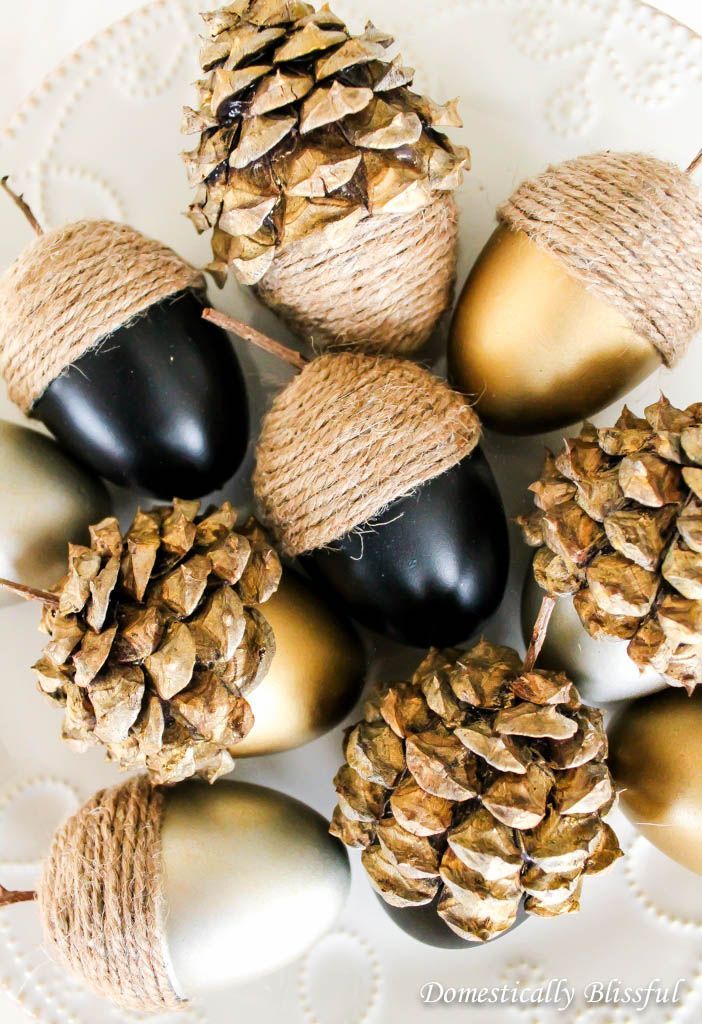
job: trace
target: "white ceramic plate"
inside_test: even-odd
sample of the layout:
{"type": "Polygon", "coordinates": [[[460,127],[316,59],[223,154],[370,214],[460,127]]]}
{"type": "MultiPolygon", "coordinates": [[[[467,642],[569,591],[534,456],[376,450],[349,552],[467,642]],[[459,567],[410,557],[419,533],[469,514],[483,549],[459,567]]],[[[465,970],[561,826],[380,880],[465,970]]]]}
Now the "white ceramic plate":
{"type": "MultiPolygon", "coordinates": [[[[698,1020],[702,1004],[702,880],[666,860],[621,824],[631,855],[603,879],[587,880],[582,914],[555,921],[534,920],[497,943],[472,951],[441,952],[419,945],[394,928],[378,905],[353,854],[355,883],[340,925],[302,962],[272,977],[211,1000],[177,1017],[182,1023],[411,1024],[428,1019],[547,1024],[558,1019],[596,1024],[698,1020]],[[513,984],[536,985],[549,978],[566,978],[579,990],[576,1002],[566,1015],[551,1007],[422,1006],[418,993],[423,982],[437,981],[449,987],[513,984]],[[614,978],[640,985],[654,978],[687,980],[677,1007],[654,1006],[642,1015],[622,1007],[584,1007],[581,992],[588,981],[614,978]]],[[[460,94],[467,127],[461,135],[473,150],[474,166],[463,192],[461,279],[492,229],[495,206],[523,176],[567,156],[600,148],[642,148],[687,164],[699,147],[699,112],[702,101],[702,38],[634,0],[341,0],[333,5],[357,29],[367,17],[398,35],[407,60],[422,70],[417,81],[439,100],[460,94]]],[[[84,216],[123,218],[202,263],[208,248],[181,215],[189,196],[178,156],[180,107],[191,100],[199,26],[194,0],[159,0],[105,32],[63,65],[16,114],[0,138],[0,165],[25,192],[41,222],[49,226],[84,216]]],[[[58,714],[36,694],[29,669],[41,646],[35,609],[24,606],[0,610],[0,881],[19,888],[32,883],[54,825],[97,787],[117,777],[96,751],[78,758],[60,745],[58,714]]],[[[25,1011],[47,1024],[89,1024],[134,1019],[107,1008],[61,976],[42,953],[35,909],[24,905],[0,914],[0,1017],[5,1024],[18,1024],[25,1011]]],[[[327,814],[333,806],[331,780],[339,760],[339,732],[297,752],[239,766],[240,777],[264,782],[299,796],[327,814]]],[[[543,441],[488,438],[487,446],[511,516],[526,506],[525,486],[538,472],[543,441]]],[[[702,354],[698,349],[675,374],[661,372],[631,398],[635,409],[655,398],[659,386],[683,405],[698,399],[702,354]]],[[[517,640],[516,605],[527,554],[515,537],[512,587],[503,610],[488,632],[495,640],[517,640]]],[[[280,338],[284,331],[232,283],[217,298],[218,304],[280,338]]],[[[28,232],[10,206],[0,208],[0,266],[7,264],[28,239],[28,232]]],[[[244,356],[260,406],[284,378],[272,361],[244,356]]],[[[374,674],[391,678],[412,661],[399,651],[383,649],[374,674]]],[[[246,501],[245,473],[226,495],[246,501]]],[[[0,416],[20,418],[3,397],[0,416]]],[[[135,496],[120,495],[120,508],[131,511],[135,496]]]]}

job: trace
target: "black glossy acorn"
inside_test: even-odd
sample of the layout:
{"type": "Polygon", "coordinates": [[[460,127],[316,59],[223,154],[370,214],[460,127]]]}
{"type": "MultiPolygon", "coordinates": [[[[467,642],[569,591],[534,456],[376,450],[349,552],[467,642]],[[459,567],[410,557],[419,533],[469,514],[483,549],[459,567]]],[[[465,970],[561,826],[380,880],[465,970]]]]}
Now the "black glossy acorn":
{"type": "Polygon", "coordinates": [[[248,442],[248,412],[245,386],[238,359],[224,330],[203,319],[204,276],[169,248],[125,225],[107,221],[80,221],[44,234],[22,199],[10,192],[36,231],[37,237],[0,278],[0,363],[12,400],[27,414],[42,421],[69,452],[106,479],[163,497],[199,497],[224,485],[242,463],[248,442]]]}
{"type": "MultiPolygon", "coordinates": [[[[483,947],[486,943],[463,939],[458,934],[451,930],[437,913],[438,896],[429,904],[423,906],[398,908],[392,906],[376,894],[376,898],[390,919],[403,931],[412,938],[423,944],[437,948],[448,949],[469,949],[483,947]]],[[[518,911],[516,921],[509,929],[490,941],[494,942],[509,934],[525,922],[528,916],[522,903],[518,911]]]]}
{"type": "Polygon", "coordinates": [[[226,332],[202,319],[202,301],[192,292],[183,292],[174,298],[160,301],[130,323],[117,329],[106,342],[89,350],[54,380],[33,407],[30,414],[42,421],[64,447],[99,474],[116,483],[149,492],[162,499],[177,494],[185,498],[201,496],[224,485],[243,462],[248,440],[248,412],[244,380],[238,360],[226,332]]]}
{"type": "Polygon", "coordinates": [[[492,472],[479,447],[457,465],[389,505],[378,518],[378,524],[365,524],[324,548],[303,555],[299,560],[310,576],[336,593],[353,618],[376,632],[415,647],[452,646],[470,638],[499,607],[505,590],[509,565],[509,544],[504,509],[492,472]]]}
{"type": "Polygon", "coordinates": [[[253,486],[259,512],[285,555],[299,558],[306,571],[325,587],[355,619],[381,634],[417,647],[450,646],[466,640],[497,610],[505,590],[509,558],[508,532],[501,499],[487,462],[477,447],[481,426],[468,401],[427,370],[410,361],[351,352],[327,353],[309,361],[219,313],[206,314],[249,340],[282,355],[302,372],[279,393],[263,422],[257,450],[253,486]]]}

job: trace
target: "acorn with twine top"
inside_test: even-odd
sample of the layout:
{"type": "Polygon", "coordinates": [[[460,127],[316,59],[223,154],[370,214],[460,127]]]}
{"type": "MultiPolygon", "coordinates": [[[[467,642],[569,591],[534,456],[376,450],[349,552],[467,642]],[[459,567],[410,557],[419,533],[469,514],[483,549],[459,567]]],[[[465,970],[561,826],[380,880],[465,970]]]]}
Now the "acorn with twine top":
{"type": "Polygon", "coordinates": [[[284,555],[297,558],[310,576],[337,596],[350,615],[377,632],[415,646],[460,642],[473,634],[499,606],[506,584],[509,556],[507,528],[500,496],[486,459],[479,448],[480,424],[468,401],[427,370],[406,360],[355,353],[325,353],[309,361],[244,324],[209,309],[206,317],[291,362],[299,375],[278,394],[264,419],[257,447],[253,486],[259,514],[284,555]]]}
{"type": "Polygon", "coordinates": [[[556,429],[585,419],[618,399],[662,365],[672,367],[679,361],[702,324],[702,193],[693,176],[702,163],[702,152],[685,171],[673,164],[642,153],[603,152],[566,161],[522,183],[498,211],[499,225],[473,268],[456,309],[449,346],[449,377],[462,391],[475,398],[477,410],[487,426],[508,434],[532,434],[556,429]]]}
{"type": "Polygon", "coordinates": [[[122,771],[145,767],[153,783],[173,784],[196,775],[211,782],[232,770],[239,744],[245,756],[298,747],[336,725],[355,702],[362,686],[364,661],[357,636],[292,573],[283,574],[280,559],[253,518],[237,528],[237,513],[228,502],[200,513],[199,502],[174,499],[172,505],[139,511],[125,534],[112,516],[90,527],[90,546],[69,544],[67,574],[51,593],[0,580],[0,585],[44,603],[41,627],[50,639],[34,668],[40,691],[64,710],[62,737],[78,753],[99,744],[122,771]],[[256,691],[264,679],[270,691],[259,706],[256,691]],[[308,639],[300,646],[299,635],[304,621],[308,639]]]}
{"type": "Polygon", "coordinates": [[[320,349],[330,346],[358,348],[390,354],[409,354],[424,344],[451,303],[455,276],[458,227],[453,191],[461,185],[470,157],[467,149],[452,144],[441,128],[462,126],[455,100],[442,106],[410,89],[415,72],[389,53],[394,39],[369,23],[358,37],[326,5],[320,10],[297,0],[241,0],[204,15],[206,35],[200,56],[204,76],[198,83],[198,109],[185,108],[183,130],[201,135],[197,148],[184,154],[189,180],[197,193],[188,213],[199,233],[212,229],[213,260],[208,268],[221,285],[230,269],[300,335],[320,349]]]}
{"type": "Polygon", "coordinates": [[[438,946],[463,946],[497,939],[529,914],[553,917],[579,910],[584,877],[606,869],[622,854],[616,836],[603,820],[614,800],[602,713],[581,703],[577,690],[566,675],[534,668],[545,624],[540,620],[524,664],[516,651],[481,640],[469,650],[431,650],[410,680],[382,688],[367,701],[363,719],[345,733],[344,763],[334,781],[339,801],[329,830],[347,845],[362,848],[362,862],[372,884],[398,925],[419,939],[438,946]]]}
{"type": "Polygon", "coordinates": [[[164,790],[140,776],[98,793],[56,831],[36,891],[11,891],[0,886],[0,908],[37,899],[46,951],[56,964],[92,992],[125,1010],[159,1015],[187,1007],[190,998],[235,985],[276,970],[297,959],[332,926],[346,899],[350,882],[348,858],[340,844],[327,835],[326,821],[314,810],[291,797],[261,786],[223,781],[210,788],[194,782],[164,790]]]}
{"type": "MultiPolygon", "coordinates": [[[[548,451],[541,478],[531,486],[536,509],[519,520],[527,543],[537,548],[533,564],[533,575],[552,606],[569,601],[593,642],[624,645],[630,660],[640,670],[691,693],[702,681],[702,407],[699,403],[679,411],[664,397],[646,409],[642,419],[625,408],[613,427],[598,428],[587,422],[577,438],[568,439],[557,457],[548,451]]],[[[572,646],[555,632],[543,651],[549,663],[569,667],[572,646]]],[[[608,699],[621,696],[613,691],[608,699]]]]}
{"type": "Polygon", "coordinates": [[[2,185],[22,211],[38,237],[0,277],[0,366],[12,401],[27,415],[40,420],[67,450],[96,473],[116,483],[168,498],[177,493],[186,498],[197,498],[224,485],[241,465],[248,443],[248,407],[243,375],[227,334],[202,320],[205,277],[169,248],[126,225],[104,220],[82,220],[45,233],[21,196],[14,194],[3,178],[2,185]]]}

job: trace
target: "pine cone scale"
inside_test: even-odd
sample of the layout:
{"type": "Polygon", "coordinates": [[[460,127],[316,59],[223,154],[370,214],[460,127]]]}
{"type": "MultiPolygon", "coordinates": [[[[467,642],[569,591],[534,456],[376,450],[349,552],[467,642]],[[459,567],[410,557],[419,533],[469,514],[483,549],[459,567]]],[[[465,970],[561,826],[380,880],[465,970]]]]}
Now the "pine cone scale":
{"type": "Polygon", "coordinates": [[[435,904],[436,912],[453,931],[466,940],[485,942],[513,926],[522,903],[528,912],[548,917],[577,910],[583,873],[603,870],[621,854],[615,836],[602,820],[613,800],[612,780],[606,765],[607,743],[600,711],[582,706],[575,687],[563,674],[524,670],[517,652],[481,640],[471,651],[431,651],[409,682],[390,685],[366,702],[364,720],[350,730],[344,745],[346,761],[334,780],[339,801],[329,830],[349,846],[363,847],[362,863],[375,890],[387,903],[399,908],[435,904]]]}
{"type": "Polygon", "coordinates": [[[528,544],[538,547],[532,566],[539,586],[555,596],[574,595],[574,605],[587,631],[595,638],[628,640],[628,655],[643,670],[652,668],[672,684],[691,691],[702,682],[702,660],[697,649],[702,643],[702,410],[698,404],[678,411],[663,396],[645,411],[645,419],[638,419],[626,407],[614,427],[596,430],[586,423],[579,438],[567,442],[564,452],[555,459],[548,452],[541,480],[532,485],[537,512],[520,520],[528,544]],[[582,492],[593,495],[609,487],[615,474],[624,501],[617,500],[615,491],[604,505],[580,500],[582,492]],[[575,498],[570,495],[569,486],[576,486],[575,498]]]}
{"type": "Polygon", "coordinates": [[[65,708],[63,735],[78,750],[100,742],[123,770],[145,765],[156,782],[173,783],[197,774],[211,781],[233,768],[231,752],[253,726],[253,714],[242,690],[250,691],[266,672],[274,651],[274,636],[259,607],[277,588],[281,573],[280,561],[256,523],[246,524],[241,532],[236,532],[236,513],[228,503],[200,517],[198,502],[175,500],[172,506],[139,513],[123,539],[116,520],[110,518],[91,528],[91,548],[70,547],[68,573],[58,588],[59,610],[44,612],[42,627],[51,637],[35,669],[41,691],[65,708]]]}
{"type": "Polygon", "coordinates": [[[251,0],[233,12],[231,6],[204,16],[210,36],[199,54],[204,76],[198,84],[198,110],[184,110],[183,132],[201,135],[197,148],[183,154],[190,182],[198,190],[188,213],[198,231],[213,229],[213,260],[209,269],[221,281],[230,266],[244,283],[254,285],[263,278],[278,254],[295,243],[312,252],[343,243],[359,220],[380,213],[409,213],[429,204],[442,192],[458,188],[470,158],[466,149],[453,146],[439,128],[462,126],[454,101],[441,106],[410,91],[414,72],[388,53],[394,39],[368,24],[362,35],[353,38],[343,21],[329,11],[280,3],[262,19],[258,0],[251,0]],[[331,215],[335,203],[343,201],[344,214],[331,215]],[[383,154],[386,162],[372,163],[374,154],[383,154]]]}

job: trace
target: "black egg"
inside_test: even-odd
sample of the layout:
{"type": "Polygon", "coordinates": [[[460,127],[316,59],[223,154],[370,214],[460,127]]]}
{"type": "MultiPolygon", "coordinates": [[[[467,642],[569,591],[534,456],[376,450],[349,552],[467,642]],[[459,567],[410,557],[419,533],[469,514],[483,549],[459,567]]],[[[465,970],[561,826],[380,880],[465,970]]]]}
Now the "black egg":
{"type": "Polygon", "coordinates": [[[77,360],[49,385],[32,410],[32,415],[42,421],[65,448],[96,473],[118,484],[132,487],[166,499],[199,497],[224,485],[241,465],[248,444],[248,410],[243,373],[227,333],[201,318],[202,302],[190,291],[152,305],[148,311],[109,336],[77,360]]]}
{"type": "Polygon", "coordinates": [[[505,513],[492,472],[482,452],[477,448],[470,456],[445,473],[424,484],[414,492],[395,501],[372,523],[356,529],[330,546],[304,555],[300,560],[307,572],[319,583],[331,589],[354,618],[376,632],[409,645],[425,648],[451,646],[468,640],[497,609],[505,592],[509,563],[509,542],[505,513]]]}
{"type": "MultiPolygon", "coordinates": [[[[470,949],[486,945],[486,943],[462,939],[459,935],[452,931],[438,914],[436,908],[438,901],[438,896],[429,904],[417,907],[397,908],[386,903],[379,895],[375,896],[387,914],[399,928],[411,937],[423,944],[437,948],[450,949],[470,949]]],[[[527,915],[522,901],[519,908],[516,920],[512,927],[491,941],[495,942],[521,925],[526,920],[527,915]]]]}

